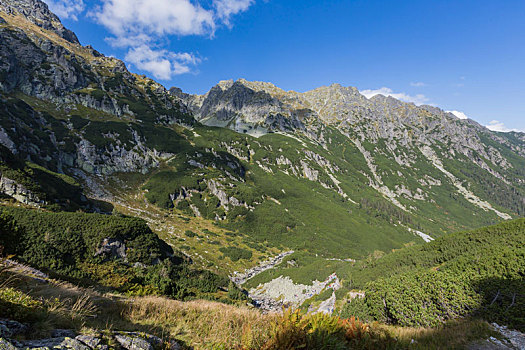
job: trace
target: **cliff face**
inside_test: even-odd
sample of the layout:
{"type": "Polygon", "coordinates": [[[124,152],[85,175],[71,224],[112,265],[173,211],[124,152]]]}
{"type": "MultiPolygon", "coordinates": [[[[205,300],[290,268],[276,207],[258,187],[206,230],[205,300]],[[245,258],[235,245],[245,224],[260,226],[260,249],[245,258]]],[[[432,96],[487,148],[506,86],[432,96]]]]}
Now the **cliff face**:
{"type": "Polygon", "coordinates": [[[14,180],[8,178],[0,173],[0,192],[8,196],[13,198],[22,203],[38,207],[45,203],[36,195],[22,185],[18,183],[14,180]]]}

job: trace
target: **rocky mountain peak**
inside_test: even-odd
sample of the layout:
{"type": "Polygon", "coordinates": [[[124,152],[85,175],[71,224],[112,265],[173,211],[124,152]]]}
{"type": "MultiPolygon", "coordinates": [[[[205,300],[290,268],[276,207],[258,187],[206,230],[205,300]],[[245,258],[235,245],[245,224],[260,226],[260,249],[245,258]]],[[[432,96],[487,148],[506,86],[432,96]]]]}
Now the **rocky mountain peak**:
{"type": "Polygon", "coordinates": [[[219,82],[216,86],[223,90],[226,90],[230,88],[234,84],[234,80],[232,79],[228,80],[223,80],[219,82]]]}
{"type": "Polygon", "coordinates": [[[0,3],[0,10],[4,11],[6,14],[15,16],[20,15],[35,24],[44,29],[49,30],[54,32],[64,39],[72,43],[79,44],[79,41],[75,33],[64,27],[59,18],[49,10],[48,5],[39,0],[2,0],[0,3]]]}

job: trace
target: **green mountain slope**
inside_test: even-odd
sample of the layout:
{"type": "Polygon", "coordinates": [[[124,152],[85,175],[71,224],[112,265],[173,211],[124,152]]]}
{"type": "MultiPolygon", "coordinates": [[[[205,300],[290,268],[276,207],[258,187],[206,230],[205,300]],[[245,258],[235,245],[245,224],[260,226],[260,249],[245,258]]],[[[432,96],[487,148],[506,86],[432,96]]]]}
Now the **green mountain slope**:
{"type": "MultiPolygon", "coordinates": [[[[410,242],[422,243],[455,231],[479,227],[524,215],[525,202],[525,143],[523,134],[496,134],[469,120],[463,121],[433,106],[417,106],[382,96],[367,99],[354,88],[332,85],[304,93],[286,92],[268,83],[242,81],[221,82],[203,96],[190,96],[175,88],[169,91],[150,79],[130,73],[121,61],[106,56],[79,42],[39,0],[11,0],[0,3],[0,143],[4,146],[3,159],[15,157],[25,164],[2,161],[2,179],[12,187],[25,188],[22,194],[2,189],[3,193],[25,203],[63,210],[107,211],[111,209],[147,219],[152,229],[175,248],[183,251],[198,264],[225,273],[249,267],[279,251],[294,250],[312,260],[362,258],[375,251],[388,251],[410,242]],[[84,203],[83,196],[111,203],[107,205],[84,203]],[[246,252],[228,256],[231,251],[246,252]]],[[[302,275],[316,268],[314,263],[302,275]]]]}
{"type": "Polygon", "coordinates": [[[473,231],[450,234],[425,245],[404,248],[377,259],[370,258],[359,262],[345,271],[346,288],[363,290],[366,294],[363,299],[355,299],[343,307],[343,314],[357,314],[364,318],[406,325],[424,326],[435,325],[450,318],[468,315],[479,315],[489,320],[511,325],[520,329],[525,329],[525,225],[525,220],[521,219],[473,231]]]}

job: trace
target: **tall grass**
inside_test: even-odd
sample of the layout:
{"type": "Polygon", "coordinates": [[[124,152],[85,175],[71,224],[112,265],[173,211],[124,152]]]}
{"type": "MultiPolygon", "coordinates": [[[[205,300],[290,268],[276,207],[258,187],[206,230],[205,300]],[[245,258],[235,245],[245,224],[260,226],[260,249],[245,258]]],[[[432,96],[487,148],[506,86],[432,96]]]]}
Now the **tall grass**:
{"type": "Polygon", "coordinates": [[[157,297],[144,297],[131,300],[123,316],[133,322],[155,326],[163,325],[173,336],[189,342],[197,348],[236,349],[261,349],[267,340],[269,335],[272,322],[276,319],[276,315],[263,315],[259,311],[243,307],[239,307],[201,300],[197,301],[183,302],[157,297]]]}

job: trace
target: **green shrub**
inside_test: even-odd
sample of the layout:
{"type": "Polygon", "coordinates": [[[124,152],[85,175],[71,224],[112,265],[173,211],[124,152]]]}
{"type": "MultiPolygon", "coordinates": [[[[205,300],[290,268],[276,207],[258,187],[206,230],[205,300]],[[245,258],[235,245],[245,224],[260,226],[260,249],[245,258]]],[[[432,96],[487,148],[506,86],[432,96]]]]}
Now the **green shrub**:
{"type": "Polygon", "coordinates": [[[231,281],[230,281],[228,285],[228,297],[233,300],[241,300],[245,301],[249,299],[245,292],[239,288],[236,284],[231,281]]]}
{"type": "Polygon", "coordinates": [[[161,294],[181,299],[214,293],[227,285],[227,279],[210,272],[193,269],[164,242],[157,237],[143,220],[124,216],[63,212],[55,213],[18,208],[0,207],[0,245],[4,245],[7,254],[13,254],[30,265],[48,272],[53,276],[83,284],[91,284],[96,283],[126,293],[135,295],[154,294],[161,294]],[[126,244],[126,261],[109,257],[95,256],[102,242],[105,238],[114,238],[126,244]],[[133,263],[142,263],[137,267],[133,267],[133,263]]]}
{"type": "Polygon", "coordinates": [[[229,257],[232,262],[235,262],[241,259],[245,259],[248,260],[252,258],[252,252],[246,249],[235,247],[222,247],[218,249],[221,252],[226,256],[229,257]]]}
{"type": "Polygon", "coordinates": [[[43,307],[41,302],[18,290],[9,287],[0,288],[0,317],[3,318],[18,320],[23,322],[26,321],[34,321],[38,319],[44,311],[43,307]]]}
{"type": "Polygon", "coordinates": [[[480,306],[480,298],[469,283],[462,276],[454,275],[445,272],[420,270],[421,271],[412,272],[387,279],[381,279],[371,283],[367,286],[365,299],[371,314],[377,320],[407,326],[436,326],[446,320],[466,315],[480,306]]]}
{"type": "Polygon", "coordinates": [[[355,299],[344,307],[340,314],[347,316],[353,314],[364,318],[408,326],[434,326],[447,320],[466,315],[480,316],[489,321],[495,321],[525,330],[525,324],[521,315],[525,314],[525,284],[523,278],[525,274],[525,218],[469,232],[463,232],[449,235],[423,245],[406,248],[383,256],[377,259],[365,259],[348,270],[347,287],[364,289],[366,295],[364,299],[355,299]]]}
{"type": "Polygon", "coordinates": [[[185,233],[186,236],[189,237],[195,237],[196,235],[196,233],[190,230],[186,230],[185,233]]]}

